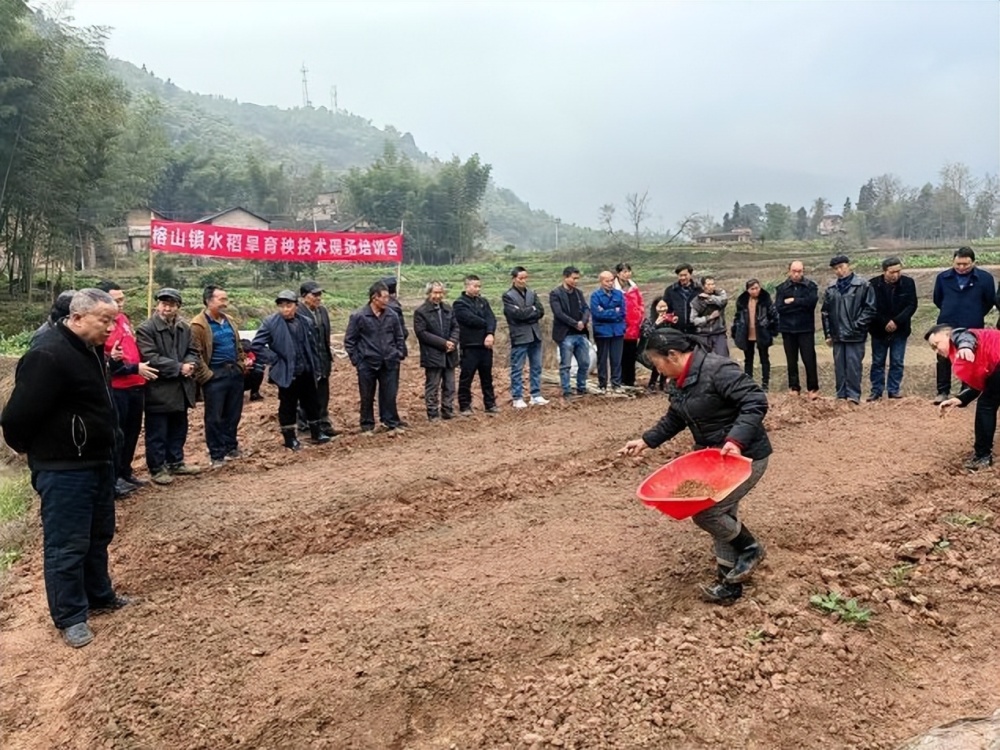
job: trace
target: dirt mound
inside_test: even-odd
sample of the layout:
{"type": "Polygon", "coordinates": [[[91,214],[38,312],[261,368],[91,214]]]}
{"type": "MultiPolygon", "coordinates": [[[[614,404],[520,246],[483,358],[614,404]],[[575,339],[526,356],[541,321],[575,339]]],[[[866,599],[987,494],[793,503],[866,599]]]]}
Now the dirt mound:
{"type": "MultiPolygon", "coordinates": [[[[252,456],[217,472],[142,491],[121,504],[112,568],[120,590],[142,601],[116,615],[94,619],[97,641],[78,652],[60,646],[45,612],[40,550],[31,550],[8,579],[1,610],[0,722],[7,747],[248,747],[411,748],[486,747],[888,748],[938,722],[995,711],[1000,688],[1000,657],[996,653],[1000,591],[995,474],[967,475],[957,470],[971,443],[971,412],[938,421],[926,400],[911,399],[857,407],[776,395],[768,419],[776,452],[762,482],[743,504],[747,523],[769,544],[769,559],[741,602],[721,610],[700,603],[694,586],[710,578],[713,562],[708,538],[687,522],[674,522],[641,505],[633,492],[654,467],[691,447],[686,436],[638,460],[618,458],[614,451],[658,418],[668,403],[660,396],[623,400],[595,398],[430,425],[423,420],[418,375],[406,372],[401,403],[414,428],[402,436],[347,436],[293,456],[278,447],[274,393],[247,408],[242,440],[252,456]]],[[[334,380],[337,425],[355,426],[355,385],[343,369],[334,380]]],[[[197,461],[202,437],[193,431],[191,456],[197,461]]]]}

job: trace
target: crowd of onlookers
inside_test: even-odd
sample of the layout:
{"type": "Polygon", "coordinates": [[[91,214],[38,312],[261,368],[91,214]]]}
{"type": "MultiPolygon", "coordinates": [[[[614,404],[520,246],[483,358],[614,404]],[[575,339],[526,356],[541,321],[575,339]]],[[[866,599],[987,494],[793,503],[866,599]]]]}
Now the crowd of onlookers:
{"type": "MultiPolygon", "coordinates": [[[[125,293],[114,283],[61,295],[16,370],[14,390],[0,418],[6,443],[29,458],[33,485],[42,497],[46,587],[53,619],[71,645],[84,646],[94,636],[87,625],[87,612],[118,609],[129,602],[114,592],[107,574],[107,545],[114,531],[114,500],[147,483],[132,471],[139,436],[145,422],[145,461],[152,482],[165,485],[202,469],[185,461],[189,411],[201,400],[211,469],[243,457],[238,435],[246,390],[258,400],[265,371],[278,390],[278,421],[285,448],[300,450],[300,433],[317,445],[339,436],[329,414],[330,378],[334,361],[331,324],[320,283],[307,280],[298,291],[283,290],[275,296],[276,312],[264,319],[251,340],[243,339],[228,309],[228,292],[217,285],[204,288],[199,312],[188,321],[179,314],[184,299],[176,288],[158,289],[154,313],[135,328],[124,311],[125,293]]],[[[788,391],[801,393],[800,359],[808,397],[817,398],[820,388],[816,358],[817,306],[823,336],[833,351],[836,397],[857,404],[862,396],[862,361],[871,338],[870,401],[900,397],[906,347],[917,302],[916,286],[895,256],[882,261],[882,273],[868,280],[855,274],[846,255],[829,261],[835,278],[821,291],[798,260],[789,263],[787,276],[770,295],[757,279],[748,279],[730,307],[730,296],[711,275],[696,277],[690,264],[678,265],[674,282],[647,307],[628,263],[601,272],[589,296],[580,287],[580,270],[569,265],[548,295],[552,342],[558,347],[560,393],[570,400],[593,393],[589,378],[593,339],[598,394],[620,394],[636,388],[637,364],[699,347],[709,356],[729,357],[729,337],[743,354],[745,385],[765,392],[770,385],[770,348],[780,335],[787,360],[788,391]],[[760,361],[759,381],[751,384],[756,358],[760,361]]],[[[968,404],[978,396],[974,469],[990,465],[1000,389],[1000,331],[984,331],[986,314],[999,303],[993,276],[975,265],[975,253],[965,246],[954,252],[952,268],[937,275],[933,295],[939,322],[925,337],[938,354],[936,403],[943,409],[968,404]],[[952,365],[966,387],[951,399],[952,365]]],[[[462,293],[449,305],[444,283],[431,281],[410,319],[425,377],[424,400],[429,421],[473,415],[472,386],[477,377],[486,414],[499,413],[492,372],[498,320],[477,276],[468,275],[462,293]]],[[[396,279],[391,277],[372,283],[366,304],[351,313],[343,341],[358,381],[361,433],[399,432],[407,429],[396,408],[401,362],[409,356],[410,331],[396,293],[396,279]]],[[[528,284],[529,272],[518,265],[500,302],[509,338],[510,394],[514,410],[549,404],[541,390],[544,302],[528,284]]],[[[654,366],[645,388],[661,391],[672,369],[654,366]]]]}

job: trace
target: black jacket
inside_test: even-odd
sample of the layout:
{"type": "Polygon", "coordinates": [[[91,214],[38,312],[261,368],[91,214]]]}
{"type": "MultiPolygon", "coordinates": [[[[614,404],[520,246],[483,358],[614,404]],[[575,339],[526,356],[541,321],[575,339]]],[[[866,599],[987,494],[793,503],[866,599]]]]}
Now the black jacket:
{"type": "Polygon", "coordinates": [[[869,328],[872,337],[881,339],[895,336],[903,339],[911,334],[911,319],[917,308],[918,302],[915,280],[902,274],[896,284],[888,284],[881,274],[870,279],[869,283],[874,291],[876,311],[869,328]],[[892,320],[897,327],[895,332],[889,334],[884,327],[892,320]]]}
{"type": "Polygon", "coordinates": [[[488,300],[481,296],[472,297],[463,292],[454,302],[453,311],[459,325],[460,347],[483,347],[486,335],[495,335],[497,322],[488,300]]]}
{"type": "MultiPolygon", "coordinates": [[[[769,347],[773,342],[774,337],[777,332],[777,315],[771,298],[766,290],[761,289],[757,300],[756,313],[756,344],[760,347],[769,347]]],[[[741,349],[746,349],[749,343],[749,305],[750,295],[745,290],[737,299],[735,305],[735,314],[731,332],[735,345],[741,349]]]]}
{"type": "Polygon", "coordinates": [[[811,333],[816,331],[815,312],[819,296],[817,283],[807,278],[803,278],[801,282],[795,282],[788,278],[777,287],[774,296],[774,303],[778,319],[778,332],[783,333],[811,333]],[[786,303],[785,299],[794,299],[786,303]]]}
{"type": "Polygon", "coordinates": [[[762,422],[769,406],[766,394],[734,361],[696,348],[692,355],[693,360],[681,388],[671,383],[669,409],[654,427],[644,433],[642,437],[647,446],[655,448],[674,437],[686,428],[690,429],[698,448],[722,447],[728,439],[740,445],[744,456],[756,460],[769,456],[773,450],[762,422]]]}
{"type": "Polygon", "coordinates": [[[533,289],[525,288],[523,295],[517,288],[512,286],[502,296],[505,317],[508,324],[511,346],[530,344],[542,340],[539,322],[544,317],[544,308],[533,289]]]}
{"type": "Polygon", "coordinates": [[[577,289],[573,290],[578,300],[580,315],[579,319],[574,319],[570,314],[570,292],[561,284],[550,292],[550,305],[553,317],[552,330],[552,340],[559,344],[570,334],[577,334],[588,335],[587,325],[589,324],[591,315],[587,301],[581,290],[577,289]],[[580,319],[585,324],[583,330],[579,330],[575,327],[580,319]]]}
{"type": "Polygon", "coordinates": [[[687,289],[690,293],[686,294],[678,281],[665,289],[663,297],[667,302],[671,312],[678,316],[678,322],[673,326],[682,332],[692,334],[696,333],[695,328],[691,322],[691,302],[703,289],[693,280],[687,289]]]}
{"type": "Polygon", "coordinates": [[[830,339],[835,343],[860,343],[866,340],[869,327],[875,313],[875,295],[870,283],[853,273],[848,291],[841,293],[836,280],[832,281],[825,291],[821,311],[822,324],[825,338],[830,339]]]}
{"type": "Polygon", "coordinates": [[[406,343],[409,335],[409,332],[406,326],[402,306],[397,297],[390,297],[388,304],[388,309],[396,313],[399,320],[403,338],[402,353],[401,359],[405,359],[408,355],[408,347],[406,343]]]}
{"type": "Polygon", "coordinates": [[[155,314],[136,329],[136,338],[142,359],[158,371],[157,379],[146,383],[145,410],[154,413],[176,413],[192,407],[196,404],[197,383],[194,377],[181,376],[181,364],[189,363],[197,365],[199,358],[193,342],[191,329],[188,323],[179,318],[173,328],[155,314]]]}
{"type": "Polygon", "coordinates": [[[364,364],[376,370],[383,366],[397,368],[405,355],[405,346],[401,316],[387,307],[379,317],[374,313],[369,303],[351,313],[345,335],[344,345],[351,362],[356,368],[364,364]]]}
{"type": "Polygon", "coordinates": [[[424,368],[455,368],[458,364],[459,324],[451,307],[444,303],[436,308],[430,301],[426,301],[415,310],[413,320],[413,329],[420,347],[420,366],[424,368]],[[446,352],[446,344],[450,340],[456,347],[450,352],[446,352]]]}
{"type": "Polygon", "coordinates": [[[48,333],[37,339],[35,345],[19,361],[16,369],[14,389],[0,417],[5,441],[18,453],[27,453],[31,470],[68,470],[95,467],[112,463],[116,446],[117,417],[111,394],[103,349],[90,346],[60,322],[48,333]]]}
{"type": "Polygon", "coordinates": [[[316,331],[319,341],[319,349],[318,354],[320,362],[319,378],[329,377],[333,364],[333,356],[331,346],[332,329],[328,309],[323,305],[319,305],[315,312],[306,305],[300,302],[298,306],[298,313],[310,319],[316,327],[316,331]]]}

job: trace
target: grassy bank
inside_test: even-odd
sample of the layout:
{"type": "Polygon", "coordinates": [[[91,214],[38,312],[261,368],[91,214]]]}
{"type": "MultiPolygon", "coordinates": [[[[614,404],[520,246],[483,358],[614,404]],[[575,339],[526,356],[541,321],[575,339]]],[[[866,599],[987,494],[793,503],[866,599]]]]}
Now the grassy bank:
{"type": "Polygon", "coordinates": [[[33,525],[29,521],[30,513],[35,495],[31,487],[29,477],[25,470],[0,475],[0,574],[19,559],[26,543],[31,537],[33,525]]]}

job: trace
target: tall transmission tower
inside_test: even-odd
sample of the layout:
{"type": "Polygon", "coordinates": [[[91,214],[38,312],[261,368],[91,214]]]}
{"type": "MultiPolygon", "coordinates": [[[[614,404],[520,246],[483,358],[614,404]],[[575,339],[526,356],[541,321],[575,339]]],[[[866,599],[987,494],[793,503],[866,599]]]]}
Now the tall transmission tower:
{"type": "Polygon", "coordinates": [[[303,61],[303,64],[301,69],[302,77],[302,90],[303,106],[308,107],[312,106],[308,92],[307,73],[308,71],[303,61]]]}
{"type": "Polygon", "coordinates": [[[336,84],[330,88],[331,106],[331,111],[335,113],[338,111],[338,106],[337,89],[336,84]]]}

